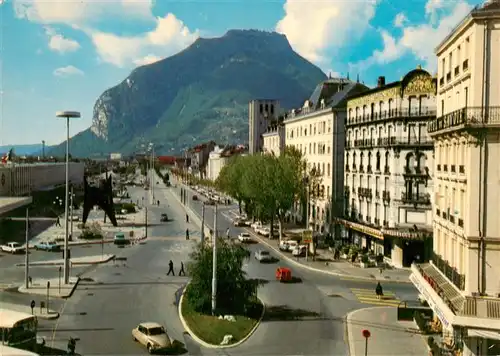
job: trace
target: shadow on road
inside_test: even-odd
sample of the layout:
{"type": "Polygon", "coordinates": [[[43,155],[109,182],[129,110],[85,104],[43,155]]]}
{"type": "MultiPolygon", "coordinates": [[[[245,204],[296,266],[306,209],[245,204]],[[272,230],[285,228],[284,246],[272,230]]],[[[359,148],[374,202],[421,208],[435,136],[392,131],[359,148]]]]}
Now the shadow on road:
{"type": "MultiPolygon", "coordinates": [[[[38,354],[43,355],[65,355],[67,354],[67,350],[57,349],[59,348],[54,348],[46,346],[39,346],[38,351],[37,349],[38,354]]],[[[81,356],[81,354],[77,353],[73,354],[76,356],[81,356]]]]}
{"type": "Polygon", "coordinates": [[[248,280],[252,283],[254,283],[255,286],[260,286],[268,284],[270,281],[265,279],[255,278],[251,279],[248,280]]]}
{"type": "Polygon", "coordinates": [[[266,310],[262,321],[280,321],[299,320],[303,320],[320,319],[320,315],[319,313],[302,309],[297,309],[291,308],[285,305],[281,305],[277,306],[266,306],[266,310]]]}

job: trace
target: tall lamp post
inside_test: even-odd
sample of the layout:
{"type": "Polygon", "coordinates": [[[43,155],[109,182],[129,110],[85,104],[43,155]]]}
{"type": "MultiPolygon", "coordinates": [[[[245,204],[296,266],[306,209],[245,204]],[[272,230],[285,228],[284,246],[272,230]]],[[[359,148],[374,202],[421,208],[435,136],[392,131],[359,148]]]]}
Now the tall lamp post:
{"type": "Polygon", "coordinates": [[[64,252],[64,262],[63,266],[64,270],[64,283],[69,285],[69,258],[68,254],[69,240],[69,228],[68,224],[69,218],[69,137],[69,125],[70,119],[78,118],[82,117],[81,116],[80,112],[72,111],[61,111],[56,113],[56,117],[66,119],[66,161],[65,184],[65,229],[64,252]]]}

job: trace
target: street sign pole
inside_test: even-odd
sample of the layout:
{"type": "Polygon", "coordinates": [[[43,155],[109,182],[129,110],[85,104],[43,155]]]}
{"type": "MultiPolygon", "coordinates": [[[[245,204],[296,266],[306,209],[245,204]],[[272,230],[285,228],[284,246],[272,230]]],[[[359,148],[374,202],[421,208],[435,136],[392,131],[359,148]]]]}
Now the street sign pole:
{"type": "Polygon", "coordinates": [[[26,220],[25,241],[25,246],[26,244],[25,253],[25,288],[28,289],[29,287],[29,211],[27,207],[26,210],[26,220]]]}
{"type": "Polygon", "coordinates": [[[216,309],[217,284],[217,205],[215,205],[214,210],[214,232],[212,237],[213,255],[213,266],[212,287],[212,315],[214,315],[215,317],[216,309]]]}
{"type": "Polygon", "coordinates": [[[369,330],[365,329],[363,331],[362,329],[362,334],[365,339],[365,354],[363,355],[367,356],[368,354],[368,339],[370,338],[371,334],[369,330]]]}
{"type": "Polygon", "coordinates": [[[201,232],[201,243],[203,247],[204,245],[204,241],[205,237],[204,234],[205,216],[205,204],[203,201],[202,206],[202,215],[201,232]]]}
{"type": "Polygon", "coordinates": [[[47,281],[47,292],[46,307],[47,312],[48,314],[49,306],[49,295],[50,285],[50,281],[47,281]]]}
{"type": "Polygon", "coordinates": [[[59,294],[61,291],[61,277],[62,269],[60,265],[59,268],[59,284],[58,288],[59,290],[59,294]]]}

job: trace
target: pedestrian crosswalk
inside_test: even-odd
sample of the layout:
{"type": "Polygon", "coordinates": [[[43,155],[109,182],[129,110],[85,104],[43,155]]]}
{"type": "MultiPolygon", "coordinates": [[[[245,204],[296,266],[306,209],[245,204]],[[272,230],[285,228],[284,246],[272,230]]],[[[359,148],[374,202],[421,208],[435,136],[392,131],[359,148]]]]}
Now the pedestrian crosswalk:
{"type": "Polygon", "coordinates": [[[371,289],[355,288],[351,288],[350,290],[361,303],[385,306],[392,306],[396,307],[399,305],[400,301],[393,292],[384,290],[384,295],[382,297],[378,298],[375,292],[375,288],[371,289]]]}

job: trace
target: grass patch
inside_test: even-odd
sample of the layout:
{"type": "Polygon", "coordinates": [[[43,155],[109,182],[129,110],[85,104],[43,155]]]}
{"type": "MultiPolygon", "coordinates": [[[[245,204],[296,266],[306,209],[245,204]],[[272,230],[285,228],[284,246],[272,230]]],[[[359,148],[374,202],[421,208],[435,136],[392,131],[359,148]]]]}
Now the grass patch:
{"type": "Polygon", "coordinates": [[[181,308],[182,314],[188,326],[198,338],[210,344],[219,345],[223,340],[224,336],[229,334],[233,336],[232,342],[235,343],[245,338],[255,326],[262,315],[263,307],[262,303],[257,299],[251,302],[251,305],[248,309],[248,315],[235,315],[236,322],[232,322],[224,320],[220,320],[216,317],[196,312],[190,304],[188,299],[184,296],[181,308]]]}

